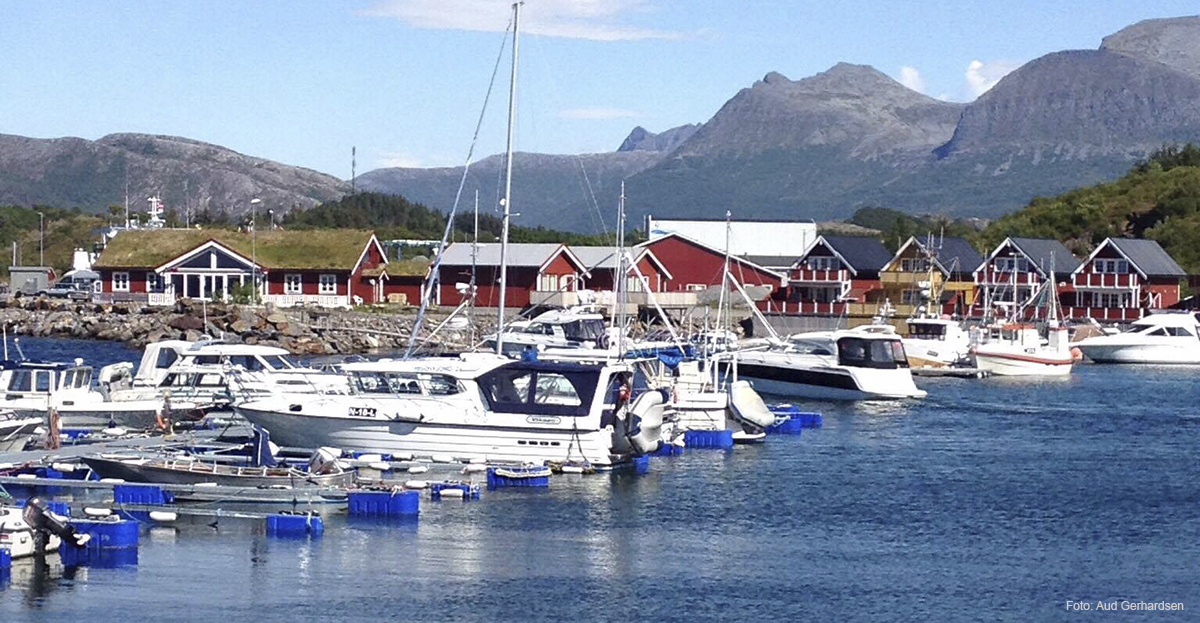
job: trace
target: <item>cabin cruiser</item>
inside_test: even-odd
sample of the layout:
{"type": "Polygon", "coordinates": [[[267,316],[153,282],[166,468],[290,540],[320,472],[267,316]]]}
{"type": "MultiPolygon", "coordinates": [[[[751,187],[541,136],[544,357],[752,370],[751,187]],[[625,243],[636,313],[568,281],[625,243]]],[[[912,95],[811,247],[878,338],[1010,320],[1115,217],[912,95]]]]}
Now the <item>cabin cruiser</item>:
{"type": "Polygon", "coordinates": [[[827,399],[888,399],[921,398],[927,394],[915,386],[901,340],[890,325],[868,325],[853,329],[796,334],[779,343],[775,340],[766,350],[743,350],[737,354],[737,368],[738,378],[747,380],[759,394],[827,399]]]}
{"type": "MultiPolygon", "coordinates": [[[[516,356],[528,348],[606,348],[609,342],[608,330],[603,316],[590,306],[578,306],[565,309],[547,311],[530,320],[507,323],[503,330],[502,354],[516,356]]],[[[497,335],[493,334],[485,338],[483,349],[495,351],[497,335]]]]}
{"type": "Polygon", "coordinates": [[[910,366],[914,368],[942,368],[962,364],[970,364],[971,354],[970,336],[957,321],[947,318],[920,317],[907,320],[908,335],[901,339],[910,366]]]}
{"type": "Polygon", "coordinates": [[[269,431],[272,439],[285,446],[313,447],[330,446],[346,450],[432,457],[438,455],[493,462],[584,462],[596,466],[609,466],[657,449],[665,397],[662,392],[646,392],[631,403],[628,399],[633,369],[627,364],[513,360],[491,354],[469,353],[453,357],[348,363],[341,368],[350,379],[351,395],[283,394],[233,405],[237,414],[269,431]]]}
{"type": "Polygon", "coordinates": [[[983,340],[971,349],[978,368],[996,376],[1064,376],[1070,374],[1075,360],[1070,348],[1067,329],[1055,322],[1049,323],[1047,340],[1042,338],[1036,326],[1030,323],[1012,322],[987,327],[983,340]]]}
{"type": "MultiPolygon", "coordinates": [[[[0,407],[13,411],[18,417],[33,417],[45,422],[50,410],[58,414],[60,426],[64,428],[103,428],[112,423],[131,428],[147,429],[155,426],[162,414],[164,402],[162,397],[114,399],[108,394],[106,384],[93,383],[94,369],[76,360],[75,364],[32,362],[8,362],[0,373],[0,385],[5,393],[0,407]]],[[[112,374],[113,365],[101,369],[101,378],[112,374]]],[[[193,405],[178,405],[189,408],[193,405]]]]}
{"type": "Polygon", "coordinates": [[[27,443],[36,433],[43,423],[42,419],[37,417],[19,416],[11,410],[0,411],[0,452],[10,452],[23,450],[27,443]]]}
{"type": "Polygon", "coordinates": [[[1097,363],[1176,364],[1200,364],[1200,326],[1195,315],[1188,313],[1165,313],[1150,315],[1133,322],[1128,331],[1109,335],[1103,335],[1086,338],[1074,344],[1087,357],[1097,363]]]}

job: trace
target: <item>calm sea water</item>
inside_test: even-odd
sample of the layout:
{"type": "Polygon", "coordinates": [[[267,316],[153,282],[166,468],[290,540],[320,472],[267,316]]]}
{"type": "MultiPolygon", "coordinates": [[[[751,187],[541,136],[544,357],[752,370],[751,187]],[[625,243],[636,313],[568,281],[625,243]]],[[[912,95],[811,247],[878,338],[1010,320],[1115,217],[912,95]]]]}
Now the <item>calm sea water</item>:
{"type": "MultiPolygon", "coordinates": [[[[1200,608],[1200,468],[1196,444],[1200,430],[1200,368],[1079,367],[1073,378],[1051,381],[925,379],[928,399],[913,403],[808,404],[825,415],[824,428],[727,453],[696,450],[679,457],[652,458],[650,474],[555,477],[548,491],[487,491],[479,502],[423,503],[420,523],[406,526],[354,523],[329,517],[323,539],[297,541],[266,538],[257,522],[222,521],[215,530],[199,520],[143,533],[137,566],[38,576],[29,563],[17,563],[13,579],[0,590],[0,621],[247,620],[513,621],[642,620],[1010,620],[1014,621],[1195,620],[1200,608]],[[1183,601],[1183,613],[1066,611],[1066,601],[1183,601]]],[[[137,357],[113,345],[44,342],[59,352],[100,360],[137,357]]]]}

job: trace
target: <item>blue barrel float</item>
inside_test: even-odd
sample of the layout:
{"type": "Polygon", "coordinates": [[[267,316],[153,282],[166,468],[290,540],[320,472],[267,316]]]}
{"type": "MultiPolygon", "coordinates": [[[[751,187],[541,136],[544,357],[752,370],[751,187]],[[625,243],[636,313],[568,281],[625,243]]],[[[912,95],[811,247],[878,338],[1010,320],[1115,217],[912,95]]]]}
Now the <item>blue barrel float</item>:
{"type": "Polygon", "coordinates": [[[822,415],[814,412],[802,412],[797,406],[789,404],[771,405],[770,410],[777,416],[777,423],[767,428],[767,433],[796,434],[803,428],[820,428],[823,423],[822,415]]]}
{"type": "Polygon", "coordinates": [[[731,450],[734,446],[733,431],[729,430],[689,430],[684,432],[684,445],[689,449],[710,449],[731,450]]]}
{"type": "Polygon", "coordinates": [[[137,564],[137,552],[139,541],[139,526],[137,522],[128,520],[81,520],[71,522],[77,533],[90,535],[91,539],[82,547],[64,541],[59,548],[60,557],[64,566],[114,567],[137,564]]]}
{"type": "MultiPolygon", "coordinates": [[[[430,496],[432,500],[439,500],[443,498],[443,492],[448,491],[461,491],[461,494],[456,494],[452,496],[457,499],[468,500],[478,500],[480,496],[480,489],[479,485],[468,482],[463,482],[451,481],[449,482],[436,482],[430,484],[430,496]]],[[[444,497],[450,497],[449,494],[444,497]]]]}
{"type": "Polygon", "coordinates": [[[415,491],[387,490],[359,490],[348,492],[348,512],[351,517],[407,518],[414,519],[419,516],[419,492],[415,491]]]}
{"type": "Polygon", "coordinates": [[[490,490],[513,487],[523,488],[548,487],[551,472],[550,468],[543,466],[532,466],[530,467],[490,467],[487,471],[487,488],[490,490]]]}
{"type": "Polygon", "coordinates": [[[291,513],[286,512],[266,516],[266,529],[268,536],[294,538],[320,537],[323,533],[323,521],[319,515],[314,512],[303,512],[291,513]]]}

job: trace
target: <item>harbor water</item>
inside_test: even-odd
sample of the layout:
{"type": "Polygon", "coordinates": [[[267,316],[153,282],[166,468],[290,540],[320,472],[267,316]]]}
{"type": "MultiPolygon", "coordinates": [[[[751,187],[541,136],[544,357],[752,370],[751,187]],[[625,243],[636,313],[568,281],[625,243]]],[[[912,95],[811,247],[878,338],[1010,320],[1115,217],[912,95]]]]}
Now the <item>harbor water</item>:
{"type": "MultiPolygon", "coordinates": [[[[420,521],[406,524],[350,521],[339,515],[328,516],[321,539],[270,539],[256,521],[196,519],[143,532],[136,565],[110,569],[38,572],[30,561],[16,561],[10,581],[0,585],[0,621],[250,620],[483,621],[909,620],[968,621],[1194,620],[1200,605],[1200,464],[1195,446],[1200,434],[1200,369],[1082,365],[1071,378],[1044,381],[920,379],[926,400],[890,403],[799,403],[824,414],[824,427],[730,451],[694,450],[680,456],[652,458],[649,473],[555,476],[547,489],[497,490],[474,502],[422,500],[420,521]],[[1095,611],[1100,602],[1182,602],[1184,612],[1095,611]],[[1067,602],[1092,602],[1091,612],[1068,611],[1067,602]]],[[[26,356],[65,359],[78,355],[98,364],[138,356],[110,343],[23,340],[26,356]]]]}

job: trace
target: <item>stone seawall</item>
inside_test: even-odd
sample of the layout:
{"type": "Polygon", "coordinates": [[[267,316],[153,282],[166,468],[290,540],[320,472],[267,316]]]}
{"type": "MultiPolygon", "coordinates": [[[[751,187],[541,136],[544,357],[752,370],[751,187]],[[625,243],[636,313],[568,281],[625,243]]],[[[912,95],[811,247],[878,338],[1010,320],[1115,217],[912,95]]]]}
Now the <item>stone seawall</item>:
{"type": "MultiPolygon", "coordinates": [[[[128,303],[100,304],[39,297],[0,302],[0,320],[11,334],[120,341],[139,348],[150,342],[171,339],[195,340],[207,335],[233,342],[278,346],[300,355],[343,354],[395,351],[406,347],[416,316],[416,308],[399,308],[388,310],[365,310],[292,309],[202,303],[185,299],[169,309],[128,303]]],[[[436,350],[465,348],[470,340],[469,328],[464,319],[442,329],[429,343],[436,350]]],[[[446,316],[446,312],[435,310],[429,314],[423,333],[426,337],[446,316]]],[[[476,332],[480,337],[495,326],[490,314],[480,314],[476,332]]]]}

